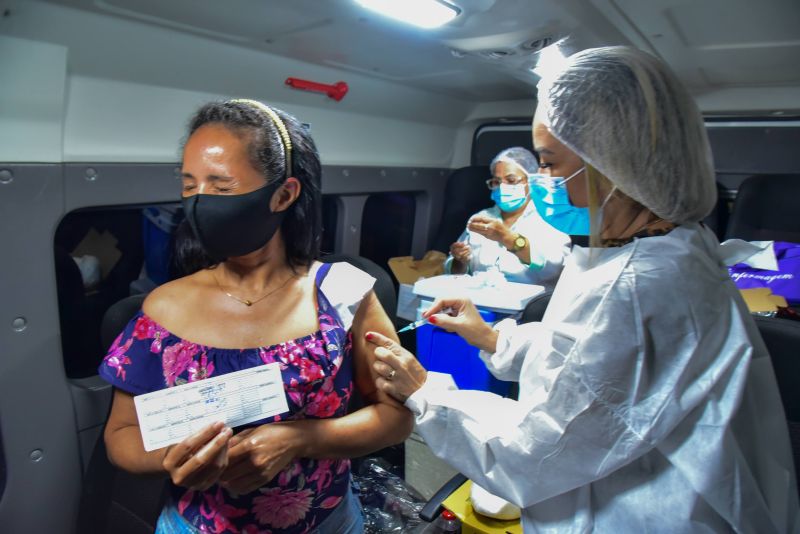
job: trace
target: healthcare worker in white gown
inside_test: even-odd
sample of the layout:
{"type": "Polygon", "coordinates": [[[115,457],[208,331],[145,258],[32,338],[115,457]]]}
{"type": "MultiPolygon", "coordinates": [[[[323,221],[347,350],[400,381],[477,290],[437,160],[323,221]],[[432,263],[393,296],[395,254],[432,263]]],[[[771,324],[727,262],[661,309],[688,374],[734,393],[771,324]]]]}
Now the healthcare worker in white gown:
{"type": "Polygon", "coordinates": [[[434,453],[489,491],[521,507],[523,532],[683,533],[708,532],[776,533],[799,532],[797,488],[784,413],[769,357],[755,325],[725,269],[716,237],[699,222],[713,207],[716,194],[710,152],[702,118],[688,93],[660,60],[630,47],[588,49],[570,57],[560,70],[545,75],[539,87],[539,105],[534,122],[534,144],[540,155],[543,175],[533,178],[555,194],[566,186],[574,214],[555,201],[549,215],[584,216],[583,206],[591,209],[592,247],[573,249],[542,322],[518,325],[504,320],[493,328],[482,321],[469,300],[438,300],[427,313],[431,322],[457,333],[482,350],[482,358],[496,377],[520,382],[519,402],[481,391],[458,391],[441,375],[426,372],[408,352],[376,333],[366,334],[375,345],[377,386],[400,400],[416,415],[417,428],[434,453]]]}

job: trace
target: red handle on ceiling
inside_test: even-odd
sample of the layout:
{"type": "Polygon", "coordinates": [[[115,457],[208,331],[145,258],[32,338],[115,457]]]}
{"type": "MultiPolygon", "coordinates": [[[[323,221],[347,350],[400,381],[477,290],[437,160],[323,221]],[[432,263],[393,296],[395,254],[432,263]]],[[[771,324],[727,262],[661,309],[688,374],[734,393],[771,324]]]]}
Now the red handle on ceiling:
{"type": "Polygon", "coordinates": [[[288,85],[294,88],[304,90],[324,93],[329,97],[337,101],[341,101],[348,91],[349,89],[348,85],[342,81],[337,82],[333,84],[326,84],[290,77],[284,82],[288,85]]]}

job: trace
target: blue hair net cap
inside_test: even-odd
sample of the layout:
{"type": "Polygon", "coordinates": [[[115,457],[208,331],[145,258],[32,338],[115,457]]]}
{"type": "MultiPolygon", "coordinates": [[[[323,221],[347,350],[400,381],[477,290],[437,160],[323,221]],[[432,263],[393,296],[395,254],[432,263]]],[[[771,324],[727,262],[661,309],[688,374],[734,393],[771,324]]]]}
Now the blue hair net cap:
{"type": "Polygon", "coordinates": [[[589,49],[570,56],[562,67],[546,74],[539,83],[537,116],[561,142],[604,175],[624,193],[664,219],[677,223],[701,221],[712,209],[716,201],[715,178],[710,148],[703,119],[693,99],[677,78],[662,61],[636,48],[619,46],[589,49]]]}
{"type": "Polygon", "coordinates": [[[490,171],[493,172],[497,163],[504,162],[515,164],[524,170],[528,174],[532,174],[538,172],[538,161],[532,152],[522,147],[513,147],[504,150],[497,154],[490,164],[490,171]]]}

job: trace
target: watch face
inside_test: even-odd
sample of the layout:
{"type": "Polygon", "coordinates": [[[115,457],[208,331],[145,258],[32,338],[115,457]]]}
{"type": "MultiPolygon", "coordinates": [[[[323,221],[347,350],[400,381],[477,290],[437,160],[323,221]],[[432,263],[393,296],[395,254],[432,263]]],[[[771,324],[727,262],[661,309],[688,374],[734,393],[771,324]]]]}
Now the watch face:
{"type": "Polygon", "coordinates": [[[526,240],[524,237],[520,236],[515,239],[514,244],[517,250],[524,248],[526,244],[526,240]]]}

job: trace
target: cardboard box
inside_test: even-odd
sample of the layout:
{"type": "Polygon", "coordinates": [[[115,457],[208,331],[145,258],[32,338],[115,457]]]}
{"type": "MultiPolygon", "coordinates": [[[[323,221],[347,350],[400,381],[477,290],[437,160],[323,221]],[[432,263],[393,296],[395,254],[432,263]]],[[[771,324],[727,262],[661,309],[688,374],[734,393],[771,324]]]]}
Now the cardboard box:
{"type": "Polygon", "coordinates": [[[419,260],[415,260],[413,256],[395,257],[388,260],[388,264],[393,274],[400,284],[398,294],[396,316],[411,321],[417,320],[417,309],[421,301],[413,292],[413,285],[417,280],[440,275],[444,270],[444,262],[447,256],[442,252],[430,250],[419,260]]]}
{"type": "Polygon", "coordinates": [[[441,504],[457,516],[462,523],[461,534],[522,534],[522,528],[519,520],[504,521],[490,518],[476,513],[472,507],[470,497],[472,482],[468,480],[454,492],[441,504]]]}
{"type": "Polygon", "coordinates": [[[388,264],[392,272],[400,284],[414,284],[417,280],[443,274],[444,270],[444,262],[448,255],[438,251],[431,250],[426,253],[421,260],[415,260],[413,256],[395,257],[388,260],[388,264]]]}
{"type": "Polygon", "coordinates": [[[121,251],[117,248],[117,239],[109,230],[104,230],[101,235],[93,226],[71,253],[72,256],[77,257],[88,255],[98,258],[103,279],[105,279],[120,259],[122,255],[121,251]]]}
{"type": "Polygon", "coordinates": [[[787,307],[787,302],[785,298],[777,295],[772,295],[770,288],[751,288],[740,290],[746,304],[751,313],[768,312],[773,312],[777,311],[778,307],[787,307]]]}

